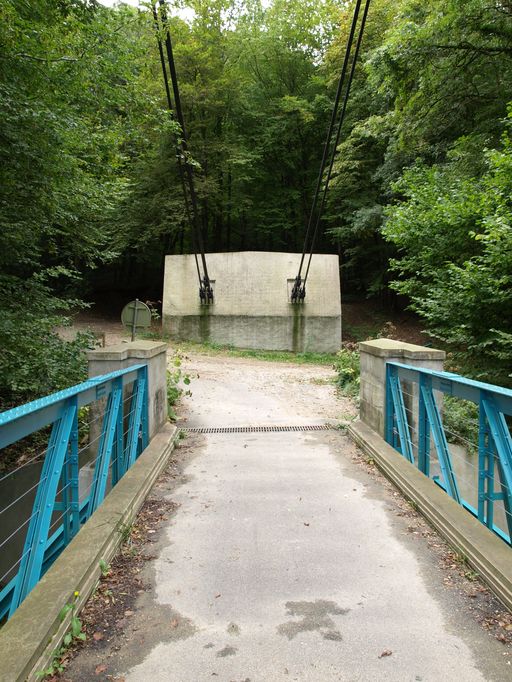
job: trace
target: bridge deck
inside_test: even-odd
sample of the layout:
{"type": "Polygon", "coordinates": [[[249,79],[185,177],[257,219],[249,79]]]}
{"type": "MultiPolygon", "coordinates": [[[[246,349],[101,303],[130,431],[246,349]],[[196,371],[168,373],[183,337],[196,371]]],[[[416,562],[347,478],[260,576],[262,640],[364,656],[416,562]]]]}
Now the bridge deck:
{"type": "MultiPolygon", "coordinates": [[[[65,677],[72,680],[101,679],[93,672],[98,664],[108,662],[107,674],[122,675],[127,681],[242,682],[361,680],[505,680],[510,672],[502,645],[476,623],[463,596],[443,583],[447,576],[422,536],[422,523],[408,516],[392,491],[358,463],[353,445],[340,431],[289,431],[190,433],[182,451],[183,475],[169,497],[180,505],[158,538],[156,560],[148,564],[145,580],[151,582],[151,592],[141,595],[125,632],[109,641],[109,652],[87,649],[74,660],[65,677]]],[[[321,424],[347,407],[334,402],[332,387],[322,383],[330,370],[236,360],[195,358],[190,362],[201,374],[192,384],[193,396],[187,399],[188,427],[321,424]]]]}

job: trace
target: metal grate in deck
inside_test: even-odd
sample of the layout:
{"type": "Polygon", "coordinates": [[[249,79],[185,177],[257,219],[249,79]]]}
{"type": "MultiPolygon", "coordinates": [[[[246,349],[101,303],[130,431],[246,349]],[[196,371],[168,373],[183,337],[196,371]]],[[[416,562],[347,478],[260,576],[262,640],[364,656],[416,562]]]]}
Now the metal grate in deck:
{"type": "Polygon", "coordinates": [[[212,434],[243,433],[278,432],[299,432],[322,431],[330,430],[334,428],[331,424],[321,424],[319,425],[292,425],[288,426],[284,425],[254,426],[215,427],[182,427],[183,431],[191,433],[212,434]]]}

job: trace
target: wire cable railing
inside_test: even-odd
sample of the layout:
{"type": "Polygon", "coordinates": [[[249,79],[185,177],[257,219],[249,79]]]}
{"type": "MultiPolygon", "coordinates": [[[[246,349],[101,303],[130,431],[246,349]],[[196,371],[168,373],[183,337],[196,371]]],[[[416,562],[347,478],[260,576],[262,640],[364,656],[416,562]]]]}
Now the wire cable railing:
{"type": "Polygon", "coordinates": [[[512,545],[512,439],[509,426],[512,413],[512,390],[472,380],[455,374],[425,369],[388,361],[386,385],[386,440],[423,473],[431,478],[460,504],[508,543],[512,545]],[[445,395],[451,398],[443,405],[445,395]]]}
{"type": "Polygon", "coordinates": [[[148,418],[147,365],[138,365],[92,379],[79,385],[0,414],[0,448],[16,443],[16,448],[23,452],[23,439],[51,427],[47,447],[0,476],[0,620],[11,615],[35,585],[43,573],[67,545],[148,444],[148,418]],[[3,493],[15,488],[15,497],[3,493]],[[40,462],[41,469],[26,468],[40,462]]]}

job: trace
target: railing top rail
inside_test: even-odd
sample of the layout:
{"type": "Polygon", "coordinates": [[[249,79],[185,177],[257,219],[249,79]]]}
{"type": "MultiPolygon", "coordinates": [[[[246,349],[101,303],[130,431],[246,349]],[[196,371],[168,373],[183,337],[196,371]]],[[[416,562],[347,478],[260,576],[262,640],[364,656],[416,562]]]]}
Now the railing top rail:
{"type": "Polygon", "coordinates": [[[86,405],[101,397],[108,392],[108,384],[121,377],[125,383],[130,383],[137,378],[137,372],[147,364],[138,364],[117,371],[91,378],[84,382],[63,390],[0,413],[0,449],[51,423],[58,418],[62,410],[64,402],[70,398],[77,397],[78,407],[86,405]],[[105,384],[105,391],[100,395],[100,388],[105,384]]]}
{"type": "Polygon", "coordinates": [[[439,379],[454,382],[481,391],[497,394],[503,397],[512,399],[512,389],[507,388],[470,379],[458,374],[448,372],[429,369],[396,362],[388,361],[387,364],[404,370],[409,371],[439,379]]]}

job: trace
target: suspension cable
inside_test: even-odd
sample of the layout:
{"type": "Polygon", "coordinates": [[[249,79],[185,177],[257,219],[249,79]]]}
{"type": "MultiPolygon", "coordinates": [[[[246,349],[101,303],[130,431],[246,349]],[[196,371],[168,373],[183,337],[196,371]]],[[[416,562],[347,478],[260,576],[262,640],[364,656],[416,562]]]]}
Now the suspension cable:
{"type": "Polygon", "coordinates": [[[325,183],[321,202],[317,217],[310,250],[308,263],[303,284],[305,288],[309,272],[315,244],[325,205],[337,151],[339,144],[343,125],[347,109],[352,84],[366,24],[370,4],[371,0],[366,0],[359,33],[357,41],[346,91],[339,121],[335,142],[333,148],[329,167],[325,183]]]}
{"type": "Polygon", "coordinates": [[[320,224],[328,187],[344,120],[357,59],[360,49],[369,8],[370,0],[366,1],[352,64],[334,144],[332,144],[332,137],[337,117],[339,105],[347,73],[353,43],[357,27],[362,0],[357,0],[346,47],[342,69],[339,81],[329,127],[324,146],[323,154],[305,237],[303,250],[298,272],[294,282],[291,297],[291,303],[302,303],[306,295],[306,284],[318,230],[320,224]],[[309,250],[309,259],[304,279],[302,279],[302,269],[308,247],[310,231],[315,220],[315,227],[309,250]],[[331,155],[328,174],[323,193],[319,210],[318,203],[329,151],[331,155]]]}
{"type": "Polygon", "coordinates": [[[199,219],[199,214],[197,196],[195,188],[193,172],[189,159],[187,136],[184,119],[174,58],[169,24],[165,7],[165,0],[159,0],[162,23],[165,30],[165,46],[174,97],[174,108],[177,120],[181,128],[179,159],[184,168],[184,183],[187,187],[191,206],[193,230],[200,254],[203,272],[202,278],[196,256],[196,264],[200,281],[199,292],[201,303],[213,303],[213,291],[209,277],[206,261],[204,245],[199,219]]]}
{"type": "MultiPolygon", "coordinates": [[[[191,229],[192,238],[196,268],[198,276],[200,289],[202,284],[197,252],[197,247],[195,241],[195,233],[190,208],[189,199],[186,186],[182,161],[182,154],[178,145],[176,148],[176,156],[183,196],[188,225],[191,229]]],[[[159,53],[167,100],[169,111],[174,115],[174,109],[169,86],[169,82],[160,33],[160,29],[156,5],[152,4],[152,9],[159,53]]]]}

